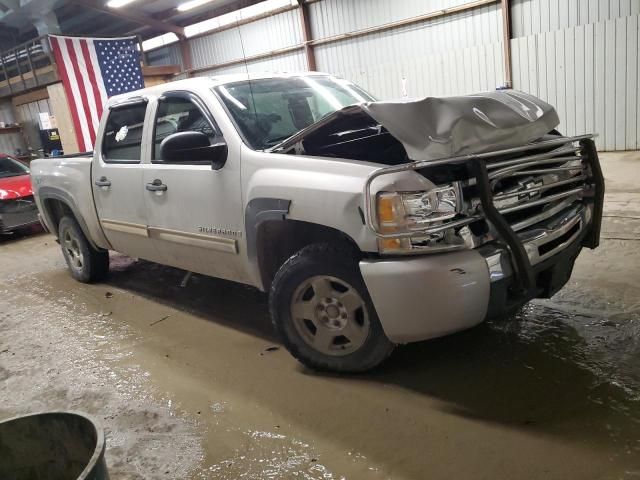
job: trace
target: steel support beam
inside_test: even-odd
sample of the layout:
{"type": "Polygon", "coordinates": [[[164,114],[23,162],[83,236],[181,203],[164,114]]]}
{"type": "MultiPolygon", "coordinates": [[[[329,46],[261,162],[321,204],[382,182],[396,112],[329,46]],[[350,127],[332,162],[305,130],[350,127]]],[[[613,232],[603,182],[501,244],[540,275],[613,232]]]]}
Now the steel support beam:
{"type": "Polygon", "coordinates": [[[307,64],[308,71],[317,71],[314,49],[310,42],[313,40],[311,31],[308,7],[304,0],[297,0],[299,9],[299,16],[303,38],[304,48],[307,64]]]}
{"type": "Polygon", "coordinates": [[[505,87],[509,88],[513,88],[512,77],[512,58],[510,41],[511,39],[511,31],[510,8],[509,0],[501,0],[501,5],[503,24],[503,51],[505,75],[505,87]]]}
{"type": "Polygon", "coordinates": [[[182,61],[182,71],[185,71],[187,73],[187,77],[191,77],[191,72],[193,69],[192,55],[189,41],[184,37],[180,39],[179,43],[182,61]]]}

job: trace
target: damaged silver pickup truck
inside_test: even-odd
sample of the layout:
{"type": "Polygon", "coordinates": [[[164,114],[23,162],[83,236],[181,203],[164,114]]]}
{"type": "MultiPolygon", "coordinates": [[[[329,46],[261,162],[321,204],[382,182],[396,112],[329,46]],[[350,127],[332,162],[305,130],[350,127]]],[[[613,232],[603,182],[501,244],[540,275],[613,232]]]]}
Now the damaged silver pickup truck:
{"type": "Polygon", "coordinates": [[[328,74],[304,74],[201,78],[165,84],[110,99],[99,126],[94,153],[40,160],[31,163],[35,197],[45,225],[58,239],[72,276],[84,283],[101,279],[108,272],[110,250],[195,272],[251,285],[269,293],[270,312],[276,329],[293,356],[312,368],[344,372],[372,369],[390,355],[395,345],[433,338],[472,327],[488,317],[509,313],[533,298],[553,296],[567,281],[581,248],[598,246],[605,186],[592,136],[566,137],[555,130],[559,122],[555,109],[535,97],[512,90],[466,96],[399,102],[378,102],[356,85],[328,74]]]}

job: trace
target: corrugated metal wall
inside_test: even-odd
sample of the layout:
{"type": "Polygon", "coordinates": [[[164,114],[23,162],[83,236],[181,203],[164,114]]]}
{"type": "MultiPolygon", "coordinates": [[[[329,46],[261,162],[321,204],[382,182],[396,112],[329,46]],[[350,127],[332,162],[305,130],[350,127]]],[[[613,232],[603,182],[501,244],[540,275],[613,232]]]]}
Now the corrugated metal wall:
{"type": "Polygon", "coordinates": [[[373,26],[377,26],[439,10],[469,3],[470,0],[403,0],[399,1],[387,0],[323,0],[309,5],[312,24],[312,31],[314,38],[323,38],[343,33],[350,32],[373,26]]]}
{"type": "MultiPolygon", "coordinates": [[[[492,89],[503,82],[503,60],[501,43],[502,28],[500,6],[496,3],[473,11],[452,15],[444,19],[435,19],[385,32],[315,47],[318,69],[341,75],[358,83],[380,98],[396,98],[405,95],[414,96],[455,94],[492,89]]],[[[302,44],[302,36],[298,11],[293,10],[275,15],[239,27],[195,38],[191,41],[193,68],[200,68],[302,44]]],[[[400,2],[385,0],[323,0],[309,6],[313,38],[323,38],[412,17],[467,3],[469,0],[404,0],[400,2]]],[[[204,71],[197,75],[237,73],[248,71],[303,71],[307,69],[304,51],[300,49],[259,60],[204,71]]],[[[149,62],[153,65],[165,64],[167,46],[149,54],[149,62]]]]}
{"type": "MultiPolygon", "coordinates": [[[[267,52],[297,45],[302,42],[302,35],[297,11],[293,10],[267,17],[245,25],[216,33],[195,38],[190,41],[192,52],[192,60],[194,68],[201,68],[216,64],[240,59],[267,52]]],[[[306,63],[302,50],[275,56],[271,59],[248,62],[247,67],[250,71],[300,71],[306,70],[306,63]]],[[[213,69],[203,73],[212,74],[233,73],[239,71],[246,72],[244,64],[220,69],[213,69]]]]}
{"type": "Polygon", "coordinates": [[[296,51],[277,55],[267,58],[259,60],[249,61],[246,65],[243,63],[201,72],[195,76],[205,76],[231,74],[246,73],[247,69],[251,72],[295,72],[306,71],[306,61],[304,55],[300,52],[296,51]]]}
{"type": "Polygon", "coordinates": [[[513,37],[520,37],[593,23],[603,22],[629,15],[640,14],[640,0],[511,0],[512,32],[513,37]]]}
{"type": "Polygon", "coordinates": [[[166,65],[182,65],[182,58],[179,44],[175,43],[174,44],[168,45],[146,53],[146,60],[149,65],[157,66],[166,65]]]}
{"type": "Polygon", "coordinates": [[[512,6],[514,38],[512,42],[514,88],[529,92],[546,100],[557,108],[561,121],[560,130],[567,134],[598,133],[597,144],[602,150],[628,150],[640,148],[640,58],[640,0],[567,0],[559,2],[547,0],[514,0],[512,6]]]}
{"type": "MultiPolygon", "coordinates": [[[[561,118],[561,131],[571,134],[599,132],[598,144],[600,149],[615,150],[640,148],[640,34],[639,30],[640,0],[511,0],[513,69],[513,87],[541,97],[556,106],[561,118]]],[[[341,75],[358,83],[382,100],[404,96],[449,95],[491,90],[504,83],[501,7],[497,3],[472,10],[377,33],[315,46],[317,69],[341,75]]],[[[302,44],[302,37],[298,11],[292,10],[224,31],[190,40],[194,67],[200,68],[302,44]]],[[[321,39],[420,15],[463,4],[470,0],[322,0],[309,5],[312,35],[314,39],[321,39]]],[[[248,61],[249,71],[297,71],[306,69],[306,60],[302,48],[260,60],[248,61]]],[[[244,63],[203,71],[202,75],[245,72],[244,63]]]]}
{"type": "MultiPolygon", "coordinates": [[[[379,98],[396,98],[404,96],[450,95],[494,89],[503,82],[503,60],[501,43],[502,29],[500,4],[495,4],[382,32],[315,47],[318,69],[341,75],[361,85],[379,98]]],[[[468,2],[456,0],[406,0],[398,3],[385,0],[324,0],[310,5],[313,38],[322,38],[416,16],[468,2]]]]}

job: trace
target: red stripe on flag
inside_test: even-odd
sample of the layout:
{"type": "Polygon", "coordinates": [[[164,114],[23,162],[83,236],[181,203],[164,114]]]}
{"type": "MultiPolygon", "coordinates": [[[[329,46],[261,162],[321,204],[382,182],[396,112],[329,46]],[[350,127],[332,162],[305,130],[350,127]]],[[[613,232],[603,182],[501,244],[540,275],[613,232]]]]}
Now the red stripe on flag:
{"type": "MultiPolygon", "coordinates": [[[[98,121],[99,123],[102,114],[103,108],[103,104],[101,94],[97,84],[97,81],[91,57],[89,51],[88,41],[81,41],[81,48],[82,52],[85,62],[89,79],[93,90],[97,114],[98,116],[98,121]]],[[[94,48],[93,46],[90,48],[94,48]]]]}
{"type": "Polygon", "coordinates": [[[56,62],[58,68],[58,72],[61,77],[64,89],[67,97],[67,101],[71,114],[74,126],[77,143],[80,150],[84,151],[88,150],[87,145],[85,145],[82,133],[82,127],[80,122],[79,113],[76,109],[75,104],[73,101],[74,96],[68,74],[60,47],[59,42],[60,40],[55,37],[49,37],[51,42],[53,52],[56,62]]]}
{"type": "MultiPolygon", "coordinates": [[[[91,119],[91,113],[86,92],[84,88],[84,83],[82,79],[82,74],[80,71],[72,39],[68,38],[65,40],[69,56],[78,86],[84,112],[84,118],[87,124],[91,142],[94,146],[95,144],[96,133],[93,127],[93,123],[91,119]]],[[[80,44],[86,41],[84,40],[80,40],[80,44]]]]}

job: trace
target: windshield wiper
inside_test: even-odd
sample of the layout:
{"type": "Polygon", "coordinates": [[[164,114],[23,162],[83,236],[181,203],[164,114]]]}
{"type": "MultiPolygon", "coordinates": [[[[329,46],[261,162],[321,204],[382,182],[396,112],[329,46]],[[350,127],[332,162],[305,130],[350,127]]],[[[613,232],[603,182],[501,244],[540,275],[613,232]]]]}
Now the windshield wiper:
{"type": "Polygon", "coordinates": [[[289,138],[297,132],[293,132],[295,133],[287,135],[266,139],[264,143],[266,147],[269,147],[277,144],[289,138]]]}

